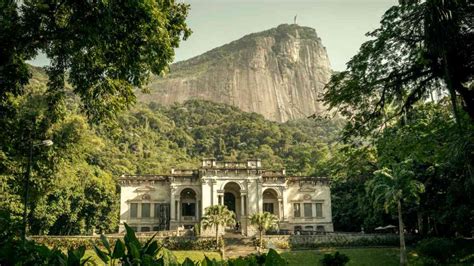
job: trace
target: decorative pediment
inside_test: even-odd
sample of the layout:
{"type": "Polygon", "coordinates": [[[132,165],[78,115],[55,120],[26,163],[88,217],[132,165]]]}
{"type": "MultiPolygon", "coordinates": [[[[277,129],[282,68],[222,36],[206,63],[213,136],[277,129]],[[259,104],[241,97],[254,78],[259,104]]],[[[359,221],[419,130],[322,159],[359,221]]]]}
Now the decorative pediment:
{"type": "Polygon", "coordinates": [[[298,191],[301,192],[315,192],[316,190],[316,188],[313,182],[300,182],[300,187],[298,191]]]}

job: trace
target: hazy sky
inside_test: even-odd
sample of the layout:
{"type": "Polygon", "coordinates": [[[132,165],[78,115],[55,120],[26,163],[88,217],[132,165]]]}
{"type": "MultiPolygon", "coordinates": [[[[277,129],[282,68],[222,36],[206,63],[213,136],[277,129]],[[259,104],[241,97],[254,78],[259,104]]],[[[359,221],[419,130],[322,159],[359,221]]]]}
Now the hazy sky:
{"type": "MultiPolygon", "coordinates": [[[[379,24],[380,18],[387,9],[398,2],[397,0],[184,0],[184,2],[189,3],[191,7],[188,23],[193,31],[191,37],[176,50],[176,61],[187,59],[224,44],[237,39],[247,34],[272,28],[284,23],[293,23],[293,19],[296,14],[299,25],[315,28],[328,52],[332,67],[336,70],[345,70],[345,64],[358,50],[361,44],[366,40],[365,33],[376,28],[379,24]]],[[[48,62],[42,55],[31,63],[38,65],[44,65],[48,62]]]]}

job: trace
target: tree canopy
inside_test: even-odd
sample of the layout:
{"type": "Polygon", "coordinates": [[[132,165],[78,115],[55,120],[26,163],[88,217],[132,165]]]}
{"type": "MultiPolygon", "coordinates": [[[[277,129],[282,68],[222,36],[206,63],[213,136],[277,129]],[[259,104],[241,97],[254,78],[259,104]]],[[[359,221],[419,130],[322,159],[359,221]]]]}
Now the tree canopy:
{"type": "Polygon", "coordinates": [[[473,42],[474,44],[473,5],[467,0],[431,0],[423,1],[416,0],[412,1],[404,1],[385,12],[379,28],[367,34],[371,39],[363,44],[358,52],[347,64],[347,70],[333,75],[323,99],[330,107],[338,110],[349,119],[348,132],[355,134],[366,134],[378,129],[389,121],[412,109],[417,102],[428,100],[434,101],[449,94],[456,116],[458,116],[458,105],[462,107],[474,122],[474,92],[472,83],[474,69],[473,42]]]}
{"type": "Polygon", "coordinates": [[[74,92],[81,97],[83,108],[92,120],[113,116],[117,112],[126,108],[135,102],[134,88],[143,88],[152,74],[159,75],[167,71],[168,66],[174,59],[174,50],[182,39],[186,39],[191,32],[186,23],[189,6],[183,3],[177,3],[173,0],[100,1],[36,0],[22,1],[8,0],[1,3],[0,37],[2,57],[0,63],[0,100],[5,100],[10,94],[14,96],[22,95],[31,75],[25,61],[32,59],[40,52],[46,54],[51,63],[47,69],[49,106],[52,110],[59,111],[64,108],[66,77],[74,92]]]}

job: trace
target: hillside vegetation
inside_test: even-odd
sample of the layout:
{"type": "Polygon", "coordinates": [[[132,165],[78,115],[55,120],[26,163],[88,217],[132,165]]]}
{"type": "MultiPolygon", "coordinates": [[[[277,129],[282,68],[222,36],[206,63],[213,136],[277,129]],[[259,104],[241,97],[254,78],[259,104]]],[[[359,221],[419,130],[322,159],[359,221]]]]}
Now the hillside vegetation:
{"type": "Polygon", "coordinates": [[[305,119],[282,124],[265,120],[262,115],[243,112],[234,107],[205,101],[191,101],[166,107],[155,104],[138,104],[131,110],[118,115],[114,121],[98,124],[91,124],[81,111],[80,102],[71,96],[67,99],[61,120],[49,120],[48,95],[44,93],[45,75],[41,68],[32,68],[33,77],[29,87],[29,93],[19,97],[10,97],[11,108],[1,121],[6,130],[1,133],[0,152],[0,180],[2,184],[0,196],[0,208],[10,214],[14,220],[20,221],[23,208],[22,195],[30,145],[33,145],[29,203],[29,229],[32,234],[78,234],[91,233],[94,227],[110,233],[117,229],[119,200],[117,178],[123,174],[168,174],[171,168],[197,168],[202,157],[214,157],[221,160],[244,160],[248,158],[261,158],[265,167],[275,169],[286,167],[289,173],[308,175],[314,174],[323,175],[322,166],[329,157],[330,148],[337,140],[337,131],[343,126],[341,121],[318,121],[305,119]],[[51,139],[54,143],[50,148],[37,145],[43,139],[51,139]]]}
{"type": "Polygon", "coordinates": [[[98,129],[98,135],[111,144],[107,146],[103,157],[109,160],[105,165],[115,165],[111,172],[117,175],[122,173],[139,174],[168,172],[171,167],[195,167],[199,165],[198,161],[204,157],[214,157],[221,160],[244,160],[250,158],[261,158],[265,167],[279,169],[286,167],[289,173],[306,175],[317,174],[318,166],[326,160],[331,144],[336,141],[338,131],[342,126],[342,121],[316,120],[303,119],[282,124],[266,120],[260,115],[253,113],[245,113],[234,107],[205,101],[194,100],[168,107],[163,107],[153,103],[149,105],[139,105],[119,118],[118,125],[111,130],[104,128],[98,129]]]}

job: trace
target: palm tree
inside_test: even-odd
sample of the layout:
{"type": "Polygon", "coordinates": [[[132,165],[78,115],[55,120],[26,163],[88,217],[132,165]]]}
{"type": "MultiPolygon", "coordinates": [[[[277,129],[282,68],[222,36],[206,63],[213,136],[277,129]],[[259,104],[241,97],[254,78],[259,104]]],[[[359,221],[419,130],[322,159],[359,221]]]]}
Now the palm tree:
{"type": "Polygon", "coordinates": [[[202,219],[201,223],[205,230],[206,229],[211,227],[215,227],[216,237],[216,249],[219,249],[219,227],[221,226],[225,227],[226,226],[232,226],[236,224],[235,217],[235,213],[227,209],[227,206],[223,205],[214,205],[209,207],[205,208],[205,213],[202,219]]]}
{"type": "Polygon", "coordinates": [[[394,165],[391,169],[383,168],[374,172],[375,178],[367,182],[367,190],[373,198],[375,206],[383,206],[383,207],[387,213],[396,206],[398,214],[400,246],[400,265],[407,265],[407,258],[404,234],[404,227],[402,215],[402,205],[407,202],[419,202],[419,194],[424,192],[424,185],[420,182],[414,179],[414,172],[408,169],[411,162],[410,160],[394,165]]]}
{"type": "Polygon", "coordinates": [[[264,232],[268,230],[277,228],[279,220],[278,217],[268,212],[264,212],[262,213],[254,213],[250,218],[250,223],[254,226],[256,227],[259,232],[259,249],[263,249],[263,240],[262,236],[264,232]]]}

